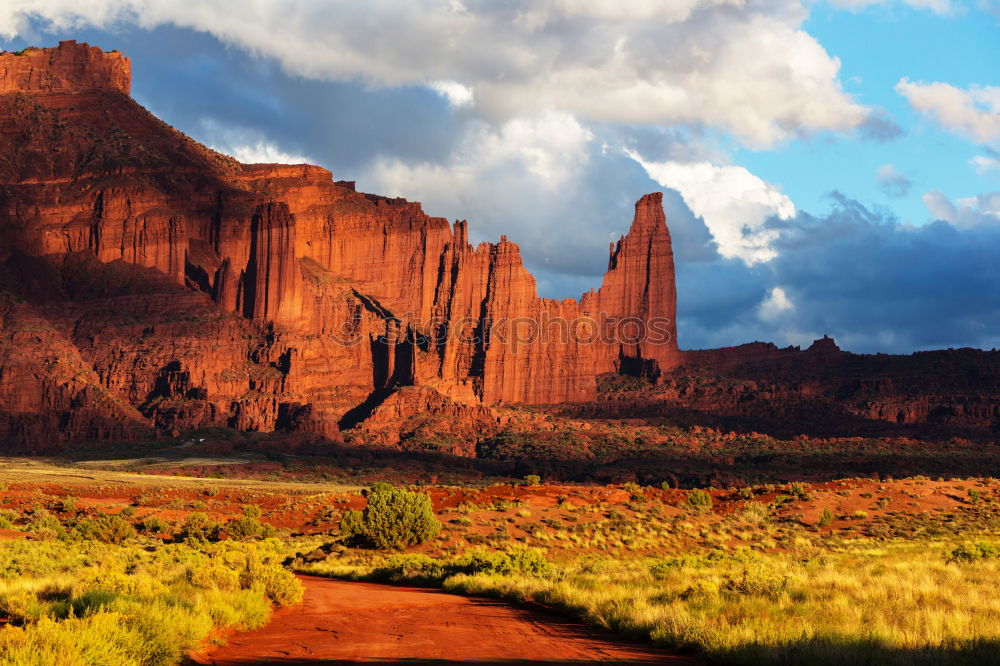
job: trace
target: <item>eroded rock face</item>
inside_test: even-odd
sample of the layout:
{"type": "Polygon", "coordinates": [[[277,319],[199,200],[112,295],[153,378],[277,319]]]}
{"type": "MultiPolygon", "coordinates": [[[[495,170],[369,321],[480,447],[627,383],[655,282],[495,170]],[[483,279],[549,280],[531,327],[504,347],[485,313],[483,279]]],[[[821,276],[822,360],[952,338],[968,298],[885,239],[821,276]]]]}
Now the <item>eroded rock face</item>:
{"type": "Polygon", "coordinates": [[[610,343],[595,348],[595,361],[598,374],[632,368],[656,375],[682,361],[678,349],[676,325],[676,287],[671,238],[667,228],[662,203],[662,192],[644,195],[636,204],[634,221],[628,234],[611,246],[608,269],[600,289],[584,295],[582,302],[583,310],[598,321],[599,327],[610,334],[610,343]]]}
{"type": "Polygon", "coordinates": [[[514,242],[469,245],[466,223],[428,216],[417,203],[356,192],[352,182],[335,181],[328,170],[308,165],[245,165],[194,142],[149,114],[129,97],[129,59],[83,44],[64,42],[58,47],[0,55],[0,301],[6,314],[0,326],[0,438],[9,446],[59,446],[79,441],[138,438],[217,424],[254,431],[281,429],[338,438],[342,430],[373,419],[372,432],[392,418],[412,418],[421,403],[434,413],[481,422],[484,407],[501,403],[543,403],[592,400],[596,395],[595,374],[613,369],[654,374],[677,363],[673,258],[659,194],[645,196],[637,205],[632,229],[613,249],[604,285],[578,302],[541,299],[514,242]],[[619,320],[655,320],[664,327],[658,342],[598,330],[619,320]],[[421,389],[396,396],[407,385],[421,389]]]}
{"type": "Polygon", "coordinates": [[[62,41],[58,48],[50,49],[29,48],[17,54],[0,54],[0,94],[15,92],[62,92],[87,88],[116,90],[128,95],[131,84],[131,68],[129,59],[116,52],[105,53],[101,49],[72,41],[62,41]]]}

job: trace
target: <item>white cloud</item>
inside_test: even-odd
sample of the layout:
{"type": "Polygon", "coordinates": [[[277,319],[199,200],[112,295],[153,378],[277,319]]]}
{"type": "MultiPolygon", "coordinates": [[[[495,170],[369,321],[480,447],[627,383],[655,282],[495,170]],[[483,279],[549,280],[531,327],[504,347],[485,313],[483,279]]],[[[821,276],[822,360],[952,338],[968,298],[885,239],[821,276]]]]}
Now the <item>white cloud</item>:
{"type": "Polygon", "coordinates": [[[915,110],[934,118],[946,129],[966,136],[979,143],[990,143],[1000,138],[1000,86],[972,86],[966,91],[946,83],[937,82],[933,83],[912,82],[903,77],[897,84],[895,88],[898,93],[904,96],[915,110]]]}
{"type": "Polygon", "coordinates": [[[212,119],[204,119],[200,122],[202,130],[201,140],[213,149],[236,158],[241,162],[249,164],[262,163],[304,164],[312,162],[306,156],[286,152],[279,147],[258,131],[232,126],[225,126],[212,119]]]}
{"type": "Polygon", "coordinates": [[[794,309],[794,305],[782,287],[773,287],[767,297],[761,303],[758,308],[757,314],[760,319],[767,322],[774,322],[784,314],[794,309]]]}
{"type": "Polygon", "coordinates": [[[447,99],[450,105],[454,107],[463,107],[472,106],[474,102],[474,93],[472,89],[455,81],[433,81],[428,84],[429,87],[447,99]]]}
{"type": "Polygon", "coordinates": [[[773,259],[777,254],[773,246],[781,231],[767,225],[767,221],[774,217],[784,220],[794,217],[797,212],[793,202],[776,187],[766,182],[741,166],[721,166],[706,162],[685,163],[668,161],[654,162],[644,160],[636,154],[628,154],[641,164],[652,179],[679,192],[692,212],[703,219],[718,246],[719,253],[726,258],[736,257],[749,264],[773,259]]]}
{"type": "Polygon", "coordinates": [[[861,9],[872,5],[883,4],[893,4],[897,3],[904,4],[919,9],[924,9],[929,10],[937,14],[946,15],[954,12],[955,8],[950,0],[830,0],[831,4],[838,7],[854,10],[861,9]]]}
{"type": "Polygon", "coordinates": [[[522,177],[550,192],[561,186],[589,161],[587,147],[594,136],[571,116],[565,113],[547,112],[531,118],[514,118],[496,128],[481,122],[471,123],[464,137],[447,162],[439,164],[407,163],[395,158],[377,159],[366,178],[379,189],[391,195],[402,194],[438,201],[447,196],[462,196],[491,187],[498,178],[522,177]]]}
{"type": "Polygon", "coordinates": [[[1000,192],[993,192],[980,194],[974,197],[961,198],[953,201],[940,191],[935,189],[924,194],[922,198],[925,205],[933,217],[947,222],[960,229],[966,229],[979,225],[1000,223],[1000,192]]]}
{"type": "Polygon", "coordinates": [[[306,77],[335,80],[361,80],[372,86],[426,85],[438,90],[453,103],[474,103],[481,116],[495,121],[550,110],[566,112],[585,121],[704,126],[733,133],[748,146],[766,147],[790,137],[829,130],[840,131],[858,127],[870,113],[842,90],[838,76],[840,63],[800,26],[807,15],[806,0],[680,0],[598,1],[546,0],[530,3],[470,3],[459,0],[378,0],[366,3],[325,3],[294,0],[242,3],[235,12],[231,0],[12,0],[0,6],[0,36],[30,35],[30,18],[42,25],[62,30],[92,27],[115,29],[131,23],[146,28],[169,24],[209,33],[226,43],[279,61],[287,70],[306,77]]]}
{"type": "Polygon", "coordinates": [[[1000,160],[995,157],[984,155],[977,155],[969,160],[969,164],[981,175],[991,171],[1000,169],[1000,160]]]}
{"type": "Polygon", "coordinates": [[[909,191],[912,185],[911,180],[904,174],[899,171],[891,162],[878,168],[876,172],[876,180],[881,188],[887,195],[895,197],[905,196],[909,191]]]}

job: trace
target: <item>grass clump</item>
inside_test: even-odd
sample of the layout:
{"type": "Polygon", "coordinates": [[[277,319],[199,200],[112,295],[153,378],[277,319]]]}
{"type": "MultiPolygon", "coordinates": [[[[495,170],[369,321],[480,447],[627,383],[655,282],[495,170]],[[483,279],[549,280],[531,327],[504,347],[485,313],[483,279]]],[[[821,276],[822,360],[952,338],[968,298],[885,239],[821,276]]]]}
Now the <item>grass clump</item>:
{"type": "Polygon", "coordinates": [[[272,606],[296,603],[302,597],[302,585],[280,562],[284,547],[276,541],[248,544],[225,542],[194,547],[189,543],[166,544],[154,548],[94,539],[84,552],[79,548],[51,542],[0,541],[0,561],[6,562],[0,587],[0,615],[12,625],[0,631],[0,664],[51,664],[137,666],[177,664],[216,629],[248,630],[263,626],[269,618],[272,606]]]}

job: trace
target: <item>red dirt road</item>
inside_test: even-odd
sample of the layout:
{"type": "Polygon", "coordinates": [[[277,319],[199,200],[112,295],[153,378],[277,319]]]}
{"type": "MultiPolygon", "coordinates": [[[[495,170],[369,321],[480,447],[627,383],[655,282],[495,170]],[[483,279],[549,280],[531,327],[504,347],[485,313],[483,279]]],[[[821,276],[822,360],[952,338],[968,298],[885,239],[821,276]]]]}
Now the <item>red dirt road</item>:
{"type": "Polygon", "coordinates": [[[197,657],[194,663],[217,665],[257,664],[300,665],[369,663],[374,664],[561,664],[600,663],[609,664],[668,664],[678,666],[704,664],[699,660],[669,654],[649,647],[612,640],[578,624],[521,609],[497,601],[456,596],[436,590],[347,582],[315,577],[301,577],[307,588],[303,605],[278,611],[262,630],[231,635],[228,645],[197,657]]]}

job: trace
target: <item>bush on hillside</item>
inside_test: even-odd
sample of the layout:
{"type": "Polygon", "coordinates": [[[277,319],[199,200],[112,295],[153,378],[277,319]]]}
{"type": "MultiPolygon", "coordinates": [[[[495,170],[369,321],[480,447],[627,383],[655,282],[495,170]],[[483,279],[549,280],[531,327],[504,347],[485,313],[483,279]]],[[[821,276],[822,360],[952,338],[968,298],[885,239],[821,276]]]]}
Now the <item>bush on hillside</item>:
{"type": "Polygon", "coordinates": [[[700,510],[711,510],[713,504],[713,500],[711,494],[705,490],[695,489],[688,494],[687,503],[690,507],[700,510]]]}
{"type": "Polygon", "coordinates": [[[367,505],[362,513],[348,511],[342,520],[341,531],[345,536],[356,538],[377,549],[400,549],[425,542],[437,536],[441,529],[441,524],[435,516],[432,509],[430,499],[426,494],[395,487],[389,483],[374,483],[367,495],[367,505]]]}
{"type": "Polygon", "coordinates": [[[82,539],[99,541],[110,544],[120,544],[129,539],[136,536],[136,531],[130,523],[119,515],[109,515],[103,514],[95,517],[83,519],[77,523],[73,531],[75,536],[82,539]]]}

